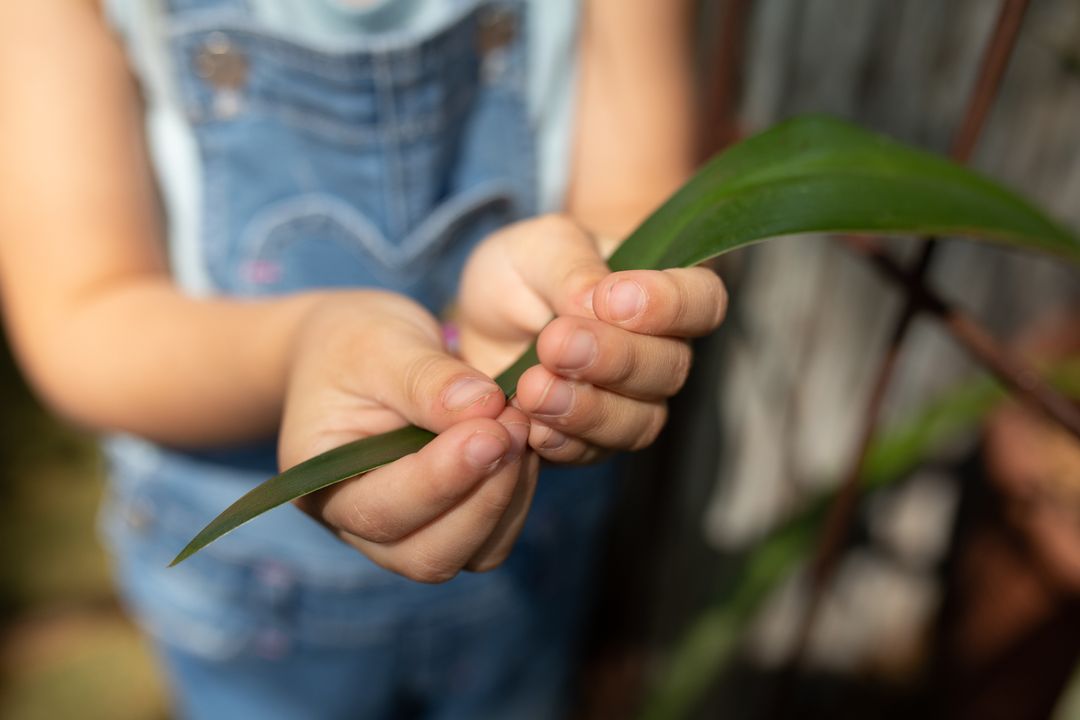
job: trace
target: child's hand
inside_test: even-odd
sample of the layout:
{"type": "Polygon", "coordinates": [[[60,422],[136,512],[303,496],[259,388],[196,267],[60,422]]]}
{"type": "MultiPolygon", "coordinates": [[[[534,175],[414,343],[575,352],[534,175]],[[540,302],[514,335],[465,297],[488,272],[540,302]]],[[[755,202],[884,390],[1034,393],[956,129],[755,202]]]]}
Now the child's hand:
{"type": "Polygon", "coordinates": [[[528,421],[521,411],[506,406],[502,392],[489,378],[444,352],[437,322],[421,308],[403,297],[379,292],[344,292],[331,295],[310,313],[295,343],[289,374],[280,442],[280,463],[286,468],[335,446],[412,423],[442,434],[420,451],[379,469],[299,500],[297,504],[378,564],[413,579],[429,583],[449,580],[462,568],[483,571],[501,564],[521,529],[535,486],[538,459],[526,450],[528,421]]]}
{"type": "Polygon", "coordinates": [[[528,413],[532,421],[528,443],[544,458],[559,462],[587,462],[612,449],[639,449],[653,442],[666,420],[666,400],[684,384],[691,362],[691,351],[684,339],[706,335],[720,325],[726,306],[726,291],[717,276],[705,268],[610,273],[594,240],[571,220],[555,215],[511,226],[487,239],[471,257],[463,276],[459,310],[462,353],[467,361],[486,372],[495,373],[506,367],[538,332],[539,365],[523,373],[513,404],[528,413]]]}

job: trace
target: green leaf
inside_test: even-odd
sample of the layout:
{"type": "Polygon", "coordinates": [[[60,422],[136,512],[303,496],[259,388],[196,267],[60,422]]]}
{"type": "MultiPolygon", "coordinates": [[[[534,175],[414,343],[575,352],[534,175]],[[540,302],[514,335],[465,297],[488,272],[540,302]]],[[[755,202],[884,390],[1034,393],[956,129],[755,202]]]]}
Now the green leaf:
{"type": "MultiPolygon", "coordinates": [[[[957,235],[1047,252],[1080,263],[1080,240],[1018,196],[968,170],[837,120],[814,116],[787,121],[732,148],[715,158],[638,228],[608,260],[612,270],[651,269],[692,266],[707,259],[772,237],[811,232],[850,232],[922,235],[957,235]]],[[[346,445],[288,470],[252,490],[199,533],[173,563],[179,562],[216,538],[270,508],[387,463],[421,448],[432,436],[408,429],[346,445]]],[[[500,387],[511,397],[522,372],[536,362],[535,345],[497,378],[500,387]]]]}
{"type": "Polygon", "coordinates": [[[214,540],[260,514],[307,494],[375,469],[421,449],[436,436],[432,433],[412,425],[387,433],[362,439],[333,449],[312,458],[276,476],[254,488],[231,505],[192,539],[169,565],[174,566],[214,540]]]}
{"type": "Polygon", "coordinates": [[[999,185],[948,161],[828,117],[811,116],[790,120],[733,147],[711,161],[622,244],[608,261],[613,270],[685,267],[768,238],[808,232],[850,232],[919,235],[957,235],[1045,251],[1080,263],[1080,242],[1074,235],[1042,214],[1038,209],[999,185]]]}
{"type": "MultiPolygon", "coordinates": [[[[729,560],[734,569],[714,601],[688,624],[645,702],[641,717],[645,720],[666,720],[691,716],[695,708],[735,656],[748,629],[772,592],[795,570],[813,548],[837,491],[831,490],[817,496],[804,507],[729,560]]],[[[950,390],[910,418],[880,434],[871,445],[861,473],[862,492],[867,495],[897,483],[944,446],[971,431],[1007,394],[991,377],[978,376],[950,390]]],[[[1046,372],[1047,381],[1068,397],[1080,398],[1080,361],[1073,359],[1059,362],[1046,372]]]]}

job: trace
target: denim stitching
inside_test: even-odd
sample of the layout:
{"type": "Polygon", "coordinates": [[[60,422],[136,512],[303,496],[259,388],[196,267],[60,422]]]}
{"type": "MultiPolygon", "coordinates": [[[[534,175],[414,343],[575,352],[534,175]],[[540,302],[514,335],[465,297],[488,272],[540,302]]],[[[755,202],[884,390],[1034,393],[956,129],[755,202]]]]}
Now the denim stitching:
{"type": "Polygon", "coordinates": [[[382,119],[379,126],[382,146],[380,150],[381,159],[386,165],[387,181],[384,185],[384,198],[388,213],[387,223],[389,235],[398,236],[406,231],[408,221],[407,208],[402,199],[406,189],[402,177],[403,169],[398,160],[400,138],[397,134],[397,113],[392,73],[389,67],[389,58],[377,55],[374,59],[375,94],[381,110],[379,115],[382,119]]]}
{"type": "Polygon", "coordinates": [[[475,186],[439,206],[421,221],[420,225],[403,240],[399,246],[404,256],[417,259],[434,252],[452,240],[451,233],[445,232],[487,206],[503,201],[513,203],[513,189],[509,184],[501,180],[491,180],[475,186]]]}
{"type": "MultiPolygon", "coordinates": [[[[372,35],[357,38],[338,47],[311,47],[295,41],[280,32],[255,23],[252,19],[216,8],[189,11],[173,17],[169,31],[174,35],[192,35],[214,30],[219,30],[244,36],[265,43],[285,56],[320,72],[326,71],[339,73],[339,77],[348,80],[356,65],[366,63],[366,54],[393,54],[416,46],[426,54],[441,42],[449,43],[448,49],[461,49],[454,43],[471,41],[475,17],[485,0],[471,0],[454,11],[442,24],[422,33],[403,32],[372,35]]],[[[432,53],[430,63],[437,68],[439,53],[432,53]]]]}
{"type": "MultiPolygon", "coordinates": [[[[295,224],[324,220],[335,222],[357,244],[348,246],[348,250],[362,249],[388,269],[399,271],[406,270],[410,264],[436,252],[453,239],[447,230],[463,222],[484,208],[502,202],[513,204],[513,188],[501,180],[482,183],[438,206],[399,244],[391,243],[369,219],[344,200],[330,194],[312,193],[290,198],[261,211],[243,232],[240,242],[242,265],[275,254],[294,242],[303,242],[303,237],[290,237],[283,240],[272,240],[273,233],[295,224]]],[[[240,290],[253,293],[258,291],[258,283],[239,277],[236,282],[240,290]]]]}
{"type": "MultiPolygon", "coordinates": [[[[387,266],[395,262],[390,251],[391,247],[385,237],[373,223],[351,205],[333,195],[322,193],[310,193],[293,197],[265,208],[256,215],[241,235],[240,248],[245,262],[261,259],[303,239],[294,237],[276,241],[271,238],[274,232],[294,224],[320,219],[335,222],[368,253],[387,266]]],[[[244,287],[254,289],[257,285],[244,282],[244,287]]]]}
{"type": "Polygon", "coordinates": [[[228,230],[230,217],[229,206],[225,199],[228,188],[227,172],[222,168],[218,168],[220,153],[213,151],[214,142],[208,137],[204,137],[199,144],[203,169],[203,191],[202,195],[204,211],[200,223],[205,241],[205,252],[207,259],[207,275],[212,285],[221,291],[229,288],[224,271],[228,261],[228,230]]]}

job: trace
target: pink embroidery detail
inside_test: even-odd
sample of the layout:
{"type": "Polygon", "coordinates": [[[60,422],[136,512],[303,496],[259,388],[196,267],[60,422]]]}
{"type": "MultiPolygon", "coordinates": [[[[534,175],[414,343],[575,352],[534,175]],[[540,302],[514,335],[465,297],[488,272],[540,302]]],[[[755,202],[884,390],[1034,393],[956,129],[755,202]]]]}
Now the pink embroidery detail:
{"type": "Polygon", "coordinates": [[[262,260],[255,260],[247,263],[244,267],[244,275],[246,280],[251,283],[261,285],[265,285],[277,282],[282,278],[282,269],[280,264],[274,261],[262,260]]]}

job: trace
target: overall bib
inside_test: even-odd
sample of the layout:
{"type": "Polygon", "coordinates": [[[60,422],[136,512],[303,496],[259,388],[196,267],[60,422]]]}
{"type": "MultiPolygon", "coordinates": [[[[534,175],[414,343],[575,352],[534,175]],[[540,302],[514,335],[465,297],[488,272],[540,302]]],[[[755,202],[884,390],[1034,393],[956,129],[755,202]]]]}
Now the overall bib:
{"type": "MultiPolygon", "coordinates": [[[[377,287],[409,295],[437,314],[453,297],[462,267],[473,245],[499,226],[536,213],[535,134],[526,111],[527,1],[448,0],[433,23],[416,31],[354,34],[327,47],[263,26],[245,0],[161,0],[154,27],[120,28],[132,57],[156,47],[159,73],[137,65],[151,121],[162,102],[176,103],[198,154],[197,239],[178,266],[197,267],[198,280],[180,271],[177,282],[195,291],[225,296],[260,297],[325,287],[377,287]]],[[[276,472],[273,441],[214,451],[178,451],[124,436],[106,443],[112,477],[101,521],[127,605],[153,638],[170,672],[182,711],[193,717],[323,718],[407,717],[470,718],[560,717],[589,589],[596,540],[610,492],[610,467],[542,472],[532,511],[517,547],[503,567],[485,575],[464,574],[441,586],[419,585],[379,568],[290,505],[260,516],[171,570],[165,565],[195,532],[241,494],[276,472]]],[[[163,184],[169,169],[160,149],[155,157],[163,184]]]]}

